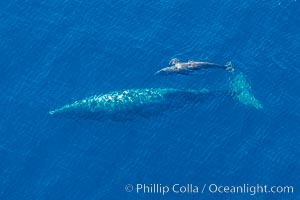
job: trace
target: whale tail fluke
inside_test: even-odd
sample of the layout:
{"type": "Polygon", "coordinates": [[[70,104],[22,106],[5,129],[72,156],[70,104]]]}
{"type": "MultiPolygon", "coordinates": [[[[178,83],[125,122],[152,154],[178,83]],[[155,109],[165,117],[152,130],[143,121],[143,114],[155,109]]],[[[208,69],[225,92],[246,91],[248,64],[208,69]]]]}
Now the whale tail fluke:
{"type": "Polygon", "coordinates": [[[235,72],[234,71],[233,65],[232,65],[231,61],[230,61],[226,63],[225,66],[227,71],[231,73],[235,72]]]}
{"type": "Polygon", "coordinates": [[[243,73],[239,73],[241,74],[236,75],[233,80],[230,81],[230,88],[232,92],[233,97],[243,104],[249,106],[255,107],[257,109],[262,109],[263,107],[263,106],[255,97],[252,93],[250,84],[248,83],[244,74],[243,73]]]}

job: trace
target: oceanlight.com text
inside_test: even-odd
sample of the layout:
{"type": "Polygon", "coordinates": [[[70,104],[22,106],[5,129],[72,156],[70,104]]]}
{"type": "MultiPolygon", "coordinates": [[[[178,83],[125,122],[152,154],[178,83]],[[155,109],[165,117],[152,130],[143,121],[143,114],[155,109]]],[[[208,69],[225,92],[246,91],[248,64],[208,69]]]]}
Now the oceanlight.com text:
{"type": "Polygon", "coordinates": [[[292,186],[272,186],[268,187],[267,185],[262,185],[258,184],[254,185],[245,184],[237,186],[226,186],[214,184],[210,184],[208,187],[208,191],[211,193],[223,193],[227,194],[231,193],[234,194],[242,194],[247,193],[245,194],[255,195],[258,193],[274,193],[272,194],[281,193],[287,193],[287,194],[295,192],[294,191],[294,187],[292,186]]]}

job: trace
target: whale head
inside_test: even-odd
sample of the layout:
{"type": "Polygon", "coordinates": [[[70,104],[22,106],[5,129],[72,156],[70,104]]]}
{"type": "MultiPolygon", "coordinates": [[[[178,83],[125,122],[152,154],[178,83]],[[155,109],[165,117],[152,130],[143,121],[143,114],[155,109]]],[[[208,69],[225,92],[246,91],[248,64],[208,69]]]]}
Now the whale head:
{"type": "Polygon", "coordinates": [[[178,69],[174,68],[174,66],[170,67],[166,67],[161,69],[154,74],[157,75],[168,75],[176,73],[178,73],[178,69]]]}

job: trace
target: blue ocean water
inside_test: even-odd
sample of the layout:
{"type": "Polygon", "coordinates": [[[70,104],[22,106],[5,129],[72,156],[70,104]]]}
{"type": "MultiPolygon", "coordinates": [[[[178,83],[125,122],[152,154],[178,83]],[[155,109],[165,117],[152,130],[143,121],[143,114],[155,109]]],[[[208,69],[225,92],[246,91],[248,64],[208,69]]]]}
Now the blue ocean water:
{"type": "Polygon", "coordinates": [[[12,0],[0,2],[0,85],[1,91],[0,115],[0,199],[6,200],[19,199],[73,199],[218,199],[300,199],[299,187],[300,167],[300,106],[300,67],[300,3],[295,0],[247,1],[228,0],[210,1],[123,1],[96,1],[68,0],[28,1],[12,0]],[[123,89],[164,87],[197,89],[202,88],[225,88],[232,75],[222,70],[206,70],[190,76],[154,76],[154,72],[168,65],[169,60],[174,57],[184,60],[202,60],[220,63],[232,62],[236,70],[245,74],[254,94],[264,106],[261,110],[250,108],[230,98],[218,97],[187,109],[180,109],[145,118],[123,121],[74,120],[50,116],[47,111],[92,95],[123,89]],[[147,194],[124,191],[127,184],[135,185],[140,183],[170,185],[177,183],[198,185],[201,191],[203,184],[229,185],[256,184],[272,186],[294,186],[294,194],[220,194],[207,192],[195,194],[147,194]]]}

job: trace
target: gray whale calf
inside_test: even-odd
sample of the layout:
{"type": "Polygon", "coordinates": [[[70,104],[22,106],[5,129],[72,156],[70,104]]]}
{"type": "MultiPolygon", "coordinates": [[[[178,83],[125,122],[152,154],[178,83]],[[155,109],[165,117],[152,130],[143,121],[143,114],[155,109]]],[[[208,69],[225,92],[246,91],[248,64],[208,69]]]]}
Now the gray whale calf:
{"type": "Polygon", "coordinates": [[[178,59],[174,58],[168,63],[171,64],[172,64],[172,66],[166,67],[160,70],[155,73],[157,75],[163,75],[178,74],[182,74],[187,75],[194,72],[198,70],[212,68],[217,68],[224,69],[232,73],[234,72],[234,69],[231,63],[232,62],[229,62],[224,65],[208,62],[199,62],[190,60],[187,62],[180,62],[178,59]]]}
{"type": "Polygon", "coordinates": [[[217,96],[224,95],[229,95],[243,104],[253,107],[260,110],[262,107],[261,103],[255,98],[251,92],[251,88],[249,84],[246,80],[243,74],[239,74],[229,83],[229,90],[218,90],[212,91],[205,89],[196,90],[188,89],[161,88],[139,89],[132,89],[121,91],[109,92],[111,93],[97,95],[69,104],[57,109],[55,109],[49,112],[50,115],[61,116],[72,118],[78,118],[102,120],[104,119],[119,120],[128,120],[136,118],[138,116],[146,117],[151,115],[160,113],[167,110],[179,108],[185,106],[190,106],[210,99],[217,96]]]}

